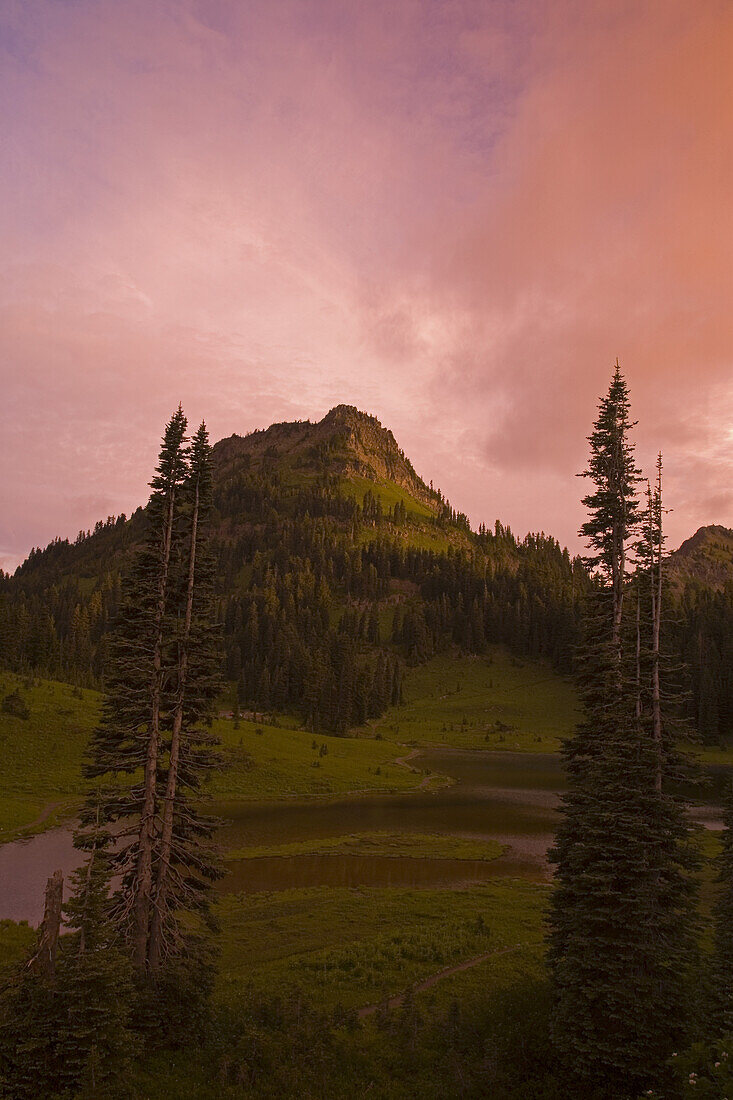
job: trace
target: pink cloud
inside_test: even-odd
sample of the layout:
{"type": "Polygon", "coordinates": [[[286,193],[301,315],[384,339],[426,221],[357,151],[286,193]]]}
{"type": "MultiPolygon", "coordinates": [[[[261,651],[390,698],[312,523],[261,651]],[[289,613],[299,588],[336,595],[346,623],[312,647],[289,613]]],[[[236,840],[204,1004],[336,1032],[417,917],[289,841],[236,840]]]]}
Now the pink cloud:
{"type": "Polygon", "coordinates": [[[85,0],[70,6],[33,0],[4,8],[0,23],[0,95],[13,106],[3,153],[4,202],[0,208],[0,361],[3,374],[0,455],[4,477],[0,556],[14,561],[32,545],[94,523],[96,502],[113,512],[142,501],[160,426],[178,399],[219,436],[290,417],[318,417],[339,400],[359,404],[391,426],[421,472],[439,484],[476,522],[501,516],[519,530],[543,527],[569,542],[581,521],[575,473],[585,462],[585,436],[616,355],[628,373],[644,461],[661,446],[668,457],[671,527],[678,542],[699,522],[733,522],[725,486],[733,464],[730,430],[733,136],[733,11],[719,0],[534,4],[401,1],[348,7],[334,2],[266,4],[85,0]]]}

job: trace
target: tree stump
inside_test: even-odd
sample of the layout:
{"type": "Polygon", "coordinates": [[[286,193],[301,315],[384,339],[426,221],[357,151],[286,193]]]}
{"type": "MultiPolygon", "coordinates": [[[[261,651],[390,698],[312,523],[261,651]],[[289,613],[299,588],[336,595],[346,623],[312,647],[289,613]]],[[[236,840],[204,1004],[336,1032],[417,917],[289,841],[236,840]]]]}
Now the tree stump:
{"type": "Polygon", "coordinates": [[[39,931],[39,939],[37,952],[31,961],[31,966],[41,975],[51,980],[54,978],[57,949],[62,915],[63,893],[63,870],[57,870],[48,880],[45,892],[45,907],[44,916],[39,931]]]}

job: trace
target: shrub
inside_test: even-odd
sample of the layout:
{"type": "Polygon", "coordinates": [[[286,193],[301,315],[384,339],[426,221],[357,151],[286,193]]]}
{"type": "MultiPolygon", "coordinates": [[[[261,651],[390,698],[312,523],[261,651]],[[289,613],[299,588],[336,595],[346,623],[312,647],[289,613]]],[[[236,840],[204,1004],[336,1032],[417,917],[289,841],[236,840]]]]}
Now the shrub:
{"type": "Polygon", "coordinates": [[[27,703],[17,688],[14,691],[5,696],[2,702],[2,712],[24,720],[30,718],[30,711],[27,703]]]}

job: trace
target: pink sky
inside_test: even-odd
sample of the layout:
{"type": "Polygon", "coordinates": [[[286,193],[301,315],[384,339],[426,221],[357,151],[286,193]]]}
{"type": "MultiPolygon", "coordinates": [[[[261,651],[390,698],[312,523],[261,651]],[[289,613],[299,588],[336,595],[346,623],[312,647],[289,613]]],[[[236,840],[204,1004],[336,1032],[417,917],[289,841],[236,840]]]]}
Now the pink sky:
{"type": "Polygon", "coordinates": [[[205,416],[214,439],[284,419],[319,418],[336,403],[355,404],[390,426],[417,468],[476,523],[500,517],[518,532],[544,528],[576,549],[587,433],[617,355],[630,383],[641,461],[649,470],[658,447],[665,452],[670,541],[675,545],[703,523],[733,524],[733,7],[729,0],[504,0],[276,0],[6,0],[0,10],[0,96],[5,107],[0,214],[0,564],[12,569],[32,547],[144,502],[163,423],[180,399],[193,422],[205,416]]]}

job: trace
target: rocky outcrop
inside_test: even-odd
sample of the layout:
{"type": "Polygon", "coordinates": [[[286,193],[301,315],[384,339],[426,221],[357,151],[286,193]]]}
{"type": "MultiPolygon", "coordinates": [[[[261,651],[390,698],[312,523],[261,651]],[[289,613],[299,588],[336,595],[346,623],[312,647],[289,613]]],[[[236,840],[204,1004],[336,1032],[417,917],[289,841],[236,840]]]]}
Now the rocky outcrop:
{"type": "Polygon", "coordinates": [[[720,525],[709,525],[700,528],[675,551],[669,556],[668,573],[673,581],[682,588],[690,579],[716,590],[721,590],[727,581],[733,581],[733,530],[720,525]]]}
{"type": "Polygon", "coordinates": [[[214,448],[214,459],[222,471],[242,460],[257,463],[282,461],[294,469],[315,472],[327,472],[340,477],[359,477],[375,481],[388,480],[406,490],[410,495],[437,512],[440,504],[440,496],[423,482],[389,430],[375,417],[360,411],[353,406],[342,404],[333,408],[319,422],[301,421],[277,423],[264,430],[257,430],[245,436],[234,435],[217,443],[214,448]]]}

